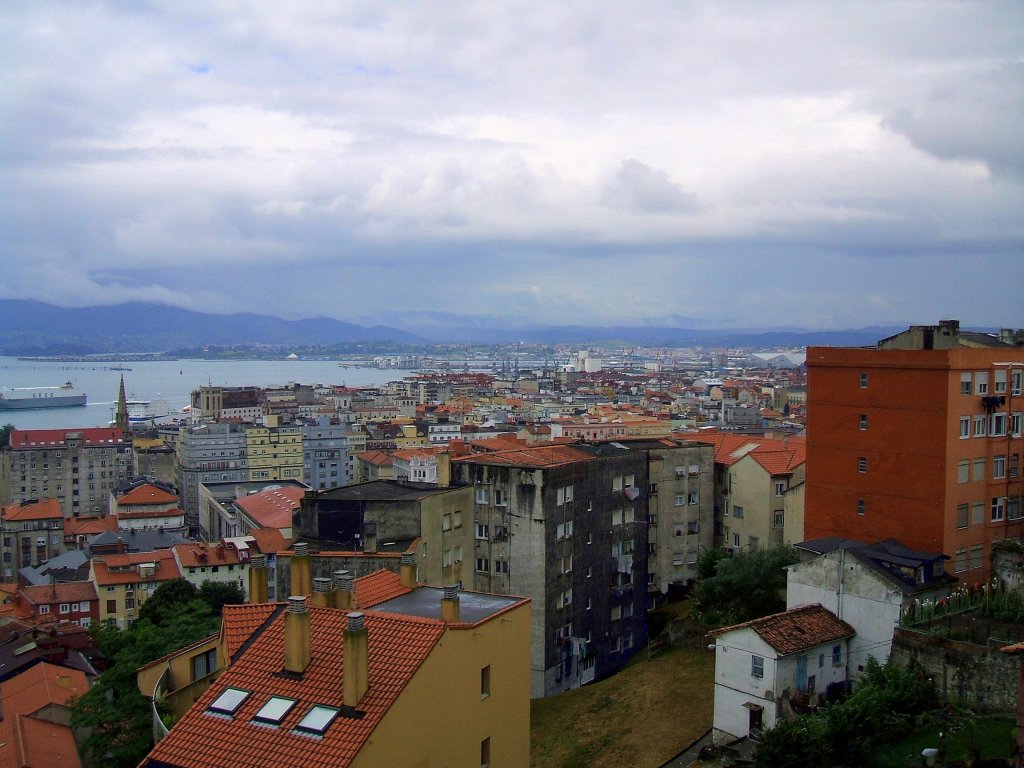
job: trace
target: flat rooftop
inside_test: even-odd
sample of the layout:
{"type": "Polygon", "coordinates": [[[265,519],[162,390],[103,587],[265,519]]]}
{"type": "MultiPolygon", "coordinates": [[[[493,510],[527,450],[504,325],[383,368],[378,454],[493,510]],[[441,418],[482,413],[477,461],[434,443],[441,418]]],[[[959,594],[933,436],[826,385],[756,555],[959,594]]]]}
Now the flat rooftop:
{"type": "MultiPolygon", "coordinates": [[[[443,588],[421,586],[405,594],[375,605],[370,610],[431,619],[440,619],[443,588]]],[[[460,623],[475,624],[490,618],[514,606],[526,602],[526,598],[490,594],[475,592],[459,592],[460,610],[460,623]]]]}

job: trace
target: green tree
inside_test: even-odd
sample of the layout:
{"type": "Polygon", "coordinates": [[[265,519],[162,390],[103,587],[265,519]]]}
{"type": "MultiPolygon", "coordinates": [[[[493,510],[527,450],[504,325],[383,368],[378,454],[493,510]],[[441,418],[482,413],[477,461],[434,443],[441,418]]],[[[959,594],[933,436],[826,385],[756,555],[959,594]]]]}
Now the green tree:
{"type": "Polygon", "coordinates": [[[199,599],[199,592],[192,584],[184,579],[180,578],[163,582],[142,605],[139,611],[139,618],[147,620],[157,625],[164,624],[167,613],[176,611],[179,606],[199,599]]]}
{"type": "Polygon", "coordinates": [[[199,597],[209,605],[214,614],[221,616],[223,605],[240,604],[245,602],[245,595],[241,588],[234,583],[204,581],[199,590],[199,597]]]}
{"type": "Polygon", "coordinates": [[[698,582],[694,592],[694,617],[706,625],[718,626],[745,621],[785,610],[784,592],[786,581],[786,566],[796,563],[800,559],[792,547],[777,546],[740,552],[714,563],[713,575],[698,582]]]}
{"type": "Polygon", "coordinates": [[[15,429],[15,425],[8,423],[0,427],[0,448],[8,447],[10,442],[10,432],[15,429]]]}
{"type": "MultiPolygon", "coordinates": [[[[189,591],[171,581],[156,590],[143,609],[155,600],[157,606],[128,630],[120,630],[111,623],[96,624],[91,631],[95,647],[108,662],[107,668],[92,687],[73,706],[72,725],[88,734],[82,746],[83,751],[94,765],[129,768],[138,764],[152,745],[152,729],[150,699],[139,692],[135,675],[139,668],[167,654],[214,633],[219,622],[208,603],[196,597],[188,598],[189,591]]],[[[194,596],[198,592],[185,581],[194,596]]]]}
{"type": "Polygon", "coordinates": [[[719,562],[729,559],[729,554],[722,549],[717,547],[713,547],[704,551],[700,556],[697,563],[697,579],[706,579],[714,576],[719,562]]]}

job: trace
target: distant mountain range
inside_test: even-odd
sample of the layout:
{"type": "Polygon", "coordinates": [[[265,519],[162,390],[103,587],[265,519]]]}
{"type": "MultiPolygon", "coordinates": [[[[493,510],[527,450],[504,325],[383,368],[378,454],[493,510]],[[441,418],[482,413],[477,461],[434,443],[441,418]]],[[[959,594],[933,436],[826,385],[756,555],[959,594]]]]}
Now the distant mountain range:
{"type": "Polygon", "coordinates": [[[138,303],[82,308],[62,308],[31,300],[0,299],[0,353],[11,355],[64,355],[137,352],[162,352],[211,346],[249,346],[303,347],[366,343],[417,346],[452,343],[501,344],[521,342],[533,344],[610,344],[632,346],[709,346],[785,348],[819,345],[858,346],[872,344],[906,326],[882,326],[839,331],[741,329],[716,330],[650,325],[633,326],[529,325],[511,328],[496,325],[494,319],[448,314],[434,318],[396,318],[400,325],[405,319],[418,333],[381,325],[363,326],[328,318],[313,318],[293,321],[257,314],[221,315],[191,311],[158,304],[138,303]]]}

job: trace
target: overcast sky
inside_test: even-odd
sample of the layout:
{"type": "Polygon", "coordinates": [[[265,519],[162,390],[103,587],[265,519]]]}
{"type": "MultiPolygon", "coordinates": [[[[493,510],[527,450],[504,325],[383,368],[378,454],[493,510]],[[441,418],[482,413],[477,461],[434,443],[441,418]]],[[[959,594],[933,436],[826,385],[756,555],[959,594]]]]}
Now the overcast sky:
{"type": "Polygon", "coordinates": [[[833,328],[958,318],[967,325],[1024,326],[1024,2],[544,2],[164,2],[38,2],[0,3],[0,297],[37,299],[70,307],[148,299],[199,310],[409,324],[422,312],[486,315],[507,323],[675,323],[693,326],[795,326],[833,328]]]}

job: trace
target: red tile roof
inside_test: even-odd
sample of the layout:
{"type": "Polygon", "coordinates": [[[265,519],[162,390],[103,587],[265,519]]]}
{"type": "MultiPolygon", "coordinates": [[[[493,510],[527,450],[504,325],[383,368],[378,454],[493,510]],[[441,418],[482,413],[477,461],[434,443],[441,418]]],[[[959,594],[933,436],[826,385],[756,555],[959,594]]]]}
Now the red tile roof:
{"type": "Polygon", "coordinates": [[[165,581],[182,577],[171,550],[159,550],[148,552],[106,555],[101,558],[93,557],[92,566],[97,587],[132,583],[165,581]],[[152,562],[155,566],[154,575],[144,578],[140,575],[138,565],[152,562]]]}
{"type": "Polygon", "coordinates": [[[299,508],[306,489],[293,486],[269,489],[259,493],[241,497],[235,500],[235,504],[262,527],[277,528],[290,528],[293,523],[293,512],[299,508]]]}
{"type": "Polygon", "coordinates": [[[63,512],[59,500],[55,498],[46,498],[37,501],[11,504],[0,508],[0,519],[11,521],[28,521],[58,518],[63,518],[63,512]]]}
{"type": "Polygon", "coordinates": [[[247,535],[253,539],[257,550],[263,554],[273,554],[286,549],[290,546],[294,538],[285,538],[277,528],[265,528],[251,530],[247,535]]]}
{"type": "Polygon", "coordinates": [[[411,589],[401,584],[400,576],[392,571],[383,569],[354,580],[354,586],[356,593],[356,603],[359,609],[370,608],[392,598],[409,593],[411,589]]]}
{"type": "Polygon", "coordinates": [[[177,503],[179,497],[151,483],[145,483],[133,489],[117,499],[118,505],[148,505],[177,503]]]}
{"type": "Polygon", "coordinates": [[[28,430],[12,430],[10,437],[10,444],[13,449],[21,449],[39,447],[64,447],[70,434],[81,434],[82,444],[86,446],[93,446],[103,444],[123,444],[131,441],[125,439],[123,434],[120,430],[113,428],[90,428],[86,429],[28,430]]]}
{"type": "Polygon", "coordinates": [[[235,565],[240,562],[237,550],[233,547],[227,547],[222,544],[212,545],[205,542],[176,543],[172,548],[176,555],[181,567],[195,567],[229,565],[235,565]]]}
{"type": "Polygon", "coordinates": [[[708,635],[716,637],[727,632],[746,628],[750,628],[781,655],[788,655],[820,645],[853,636],[855,632],[852,626],[837,617],[830,611],[819,604],[814,604],[791,609],[785,612],[771,615],[740,624],[715,630],[708,635]]]}
{"type": "Polygon", "coordinates": [[[477,454],[467,457],[455,458],[454,462],[468,462],[492,465],[511,466],[534,468],[541,468],[594,460],[593,455],[567,445],[540,445],[514,450],[503,450],[495,452],[477,454]]]}
{"type": "Polygon", "coordinates": [[[702,432],[693,436],[697,441],[713,445],[715,450],[715,463],[731,466],[748,454],[772,475],[791,474],[796,467],[805,462],[806,456],[806,441],[804,437],[791,436],[783,440],[747,435],[728,434],[717,432],[702,432]]]}
{"type": "Polygon", "coordinates": [[[244,644],[252,637],[254,633],[278,612],[284,609],[287,604],[282,602],[275,603],[228,605],[223,606],[222,621],[222,633],[225,643],[225,653],[230,660],[244,644]]]}
{"type": "Polygon", "coordinates": [[[117,519],[112,516],[90,517],[66,518],[63,524],[65,537],[74,537],[80,535],[94,535],[106,532],[112,532],[117,530],[117,519]]]}
{"type": "Polygon", "coordinates": [[[97,592],[94,584],[90,581],[82,581],[80,582],[65,582],[46,585],[38,585],[22,587],[20,591],[29,601],[36,605],[90,601],[98,600],[97,592]]]}
{"type": "Polygon", "coordinates": [[[281,674],[284,663],[284,616],[277,616],[154,748],[144,765],[160,764],[201,768],[219,768],[226,765],[274,768],[293,765],[348,766],[445,632],[445,625],[437,620],[365,612],[369,641],[369,687],[357,708],[364,713],[361,719],[338,715],[319,739],[296,734],[293,729],[315,704],[340,707],[344,669],[343,635],[348,619],[342,611],[314,606],[310,609],[312,661],[299,680],[281,674]],[[277,729],[252,724],[253,715],[274,695],[298,700],[277,729]],[[253,692],[231,718],[205,713],[208,707],[228,686],[253,692]]]}
{"type": "Polygon", "coordinates": [[[360,461],[365,463],[377,466],[391,466],[393,462],[392,456],[388,453],[377,450],[372,450],[355,454],[360,461]]]}
{"type": "Polygon", "coordinates": [[[0,722],[0,764],[6,768],[77,768],[81,765],[70,727],[32,717],[33,713],[51,705],[67,707],[71,698],[83,695],[88,690],[88,681],[81,671],[59,666],[43,661],[0,684],[0,703],[3,709],[3,718],[0,722]]]}

